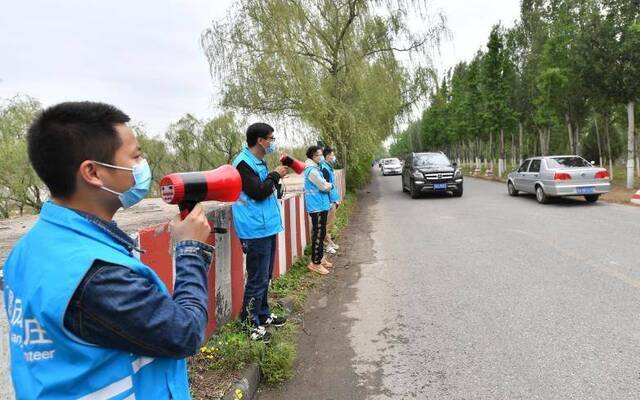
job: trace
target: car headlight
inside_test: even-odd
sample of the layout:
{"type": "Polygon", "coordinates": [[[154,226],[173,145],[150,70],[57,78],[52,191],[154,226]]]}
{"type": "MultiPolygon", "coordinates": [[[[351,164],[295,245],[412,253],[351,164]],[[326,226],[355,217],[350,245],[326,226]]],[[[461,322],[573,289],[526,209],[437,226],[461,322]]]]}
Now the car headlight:
{"type": "Polygon", "coordinates": [[[455,177],[458,178],[463,176],[463,173],[461,169],[457,169],[455,172],[455,177]]]}
{"type": "Polygon", "coordinates": [[[423,179],[424,175],[420,172],[417,171],[413,173],[412,176],[417,179],[423,179]]]}

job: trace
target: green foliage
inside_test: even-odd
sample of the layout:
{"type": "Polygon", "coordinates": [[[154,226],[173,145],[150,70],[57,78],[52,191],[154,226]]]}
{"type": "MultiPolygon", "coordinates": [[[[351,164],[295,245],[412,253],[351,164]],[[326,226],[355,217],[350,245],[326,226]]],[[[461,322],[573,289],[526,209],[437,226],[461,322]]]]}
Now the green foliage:
{"type": "MultiPolygon", "coordinates": [[[[622,153],[624,125],[630,123],[622,106],[632,107],[631,102],[638,101],[640,93],[640,9],[637,0],[526,0],[521,3],[521,19],[509,30],[496,25],[490,32],[486,49],[480,50],[471,61],[459,63],[453,70],[447,72],[431,95],[429,104],[420,119],[393,136],[395,140],[390,149],[393,155],[400,156],[410,151],[443,150],[451,156],[469,162],[494,159],[498,155],[515,159],[532,155],[558,153],[592,154],[595,148],[598,156],[614,160],[622,153]],[[511,147],[506,143],[511,138],[511,147]]],[[[635,128],[629,125],[626,130],[631,135],[635,128]]]]}
{"type": "Polygon", "coordinates": [[[26,210],[39,212],[46,194],[44,186],[30,165],[27,153],[26,134],[29,126],[41,109],[40,103],[35,99],[24,96],[16,96],[0,106],[0,169],[2,173],[0,177],[0,218],[8,218],[15,209],[21,214],[26,210]]]}
{"type": "Polygon", "coordinates": [[[297,351],[296,344],[299,327],[296,321],[292,320],[286,324],[275,332],[271,342],[266,348],[259,360],[259,363],[264,382],[269,385],[273,385],[281,383],[293,376],[294,372],[294,363],[297,356],[297,351]]]}
{"type": "Polygon", "coordinates": [[[422,32],[412,32],[408,27],[407,18],[410,12],[422,10],[423,2],[344,0],[331,2],[325,1],[299,0],[284,2],[276,0],[243,0],[237,2],[225,20],[216,22],[203,34],[202,43],[214,74],[224,84],[223,105],[243,112],[294,117],[309,126],[320,139],[336,148],[338,157],[347,171],[349,187],[361,186],[368,179],[370,162],[379,152],[380,144],[391,134],[398,118],[407,113],[415,102],[426,95],[433,81],[427,51],[437,44],[444,29],[441,21],[433,23],[427,19],[422,32]],[[413,63],[402,64],[396,55],[401,52],[412,54],[413,63]]]}
{"type": "MultiPolygon", "coordinates": [[[[190,359],[190,369],[200,370],[204,369],[230,371],[237,371],[256,361],[259,364],[264,382],[270,385],[282,383],[294,374],[294,363],[297,356],[297,338],[301,328],[299,320],[294,313],[283,327],[271,330],[273,336],[270,344],[266,345],[261,342],[254,342],[249,339],[248,326],[238,321],[233,321],[226,324],[201,348],[200,353],[190,359]]],[[[296,310],[302,310],[305,301],[311,289],[322,280],[321,276],[310,272],[307,268],[309,261],[309,246],[306,247],[304,257],[299,258],[285,275],[273,280],[269,292],[272,302],[283,297],[293,298],[296,310]]],[[[337,211],[336,220],[332,234],[336,240],[345,229],[356,204],[356,195],[352,192],[348,192],[337,211]]],[[[278,314],[285,312],[277,305],[272,311],[278,314]]]]}

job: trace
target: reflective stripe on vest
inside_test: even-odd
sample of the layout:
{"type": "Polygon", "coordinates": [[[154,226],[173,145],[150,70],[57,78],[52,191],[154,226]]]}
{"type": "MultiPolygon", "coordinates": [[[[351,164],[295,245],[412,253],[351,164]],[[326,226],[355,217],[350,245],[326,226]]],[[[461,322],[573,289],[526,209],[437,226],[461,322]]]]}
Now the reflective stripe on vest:
{"type": "Polygon", "coordinates": [[[4,269],[4,300],[10,327],[11,374],[17,399],[64,398],[159,398],[190,399],[186,361],[181,359],[140,357],[127,352],[91,345],[74,335],[64,327],[64,315],[70,300],[82,279],[96,259],[118,265],[123,265],[152,282],[169,297],[167,289],[155,273],[99,227],[73,211],[50,202],[43,205],[39,219],[29,232],[21,238],[7,259],[4,269]]]}

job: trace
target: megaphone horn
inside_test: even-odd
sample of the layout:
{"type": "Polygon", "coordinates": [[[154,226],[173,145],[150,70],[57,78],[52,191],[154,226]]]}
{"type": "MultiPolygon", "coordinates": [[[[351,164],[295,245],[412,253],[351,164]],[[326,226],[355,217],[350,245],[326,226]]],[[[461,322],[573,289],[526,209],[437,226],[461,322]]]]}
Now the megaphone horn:
{"type": "Polygon", "coordinates": [[[209,171],[178,173],[169,174],[161,179],[160,186],[161,195],[164,201],[169,204],[178,204],[183,218],[193,209],[198,202],[207,201],[233,202],[237,200],[242,189],[242,181],[239,173],[236,168],[230,165],[224,165],[220,167],[209,171]]]}
{"type": "Polygon", "coordinates": [[[292,157],[285,153],[284,153],[280,159],[282,165],[286,166],[292,169],[298,174],[302,174],[304,171],[306,167],[304,163],[292,157]]]}

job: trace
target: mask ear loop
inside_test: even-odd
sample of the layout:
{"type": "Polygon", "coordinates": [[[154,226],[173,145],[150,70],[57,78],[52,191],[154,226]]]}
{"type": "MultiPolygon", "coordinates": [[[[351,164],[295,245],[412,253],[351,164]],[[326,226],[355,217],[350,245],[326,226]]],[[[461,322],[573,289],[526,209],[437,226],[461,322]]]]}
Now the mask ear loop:
{"type": "Polygon", "coordinates": [[[104,163],[97,161],[91,161],[93,162],[100,165],[111,168],[116,169],[128,171],[133,172],[134,169],[132,168],[123,167],[115,165],[104,163]]]}

